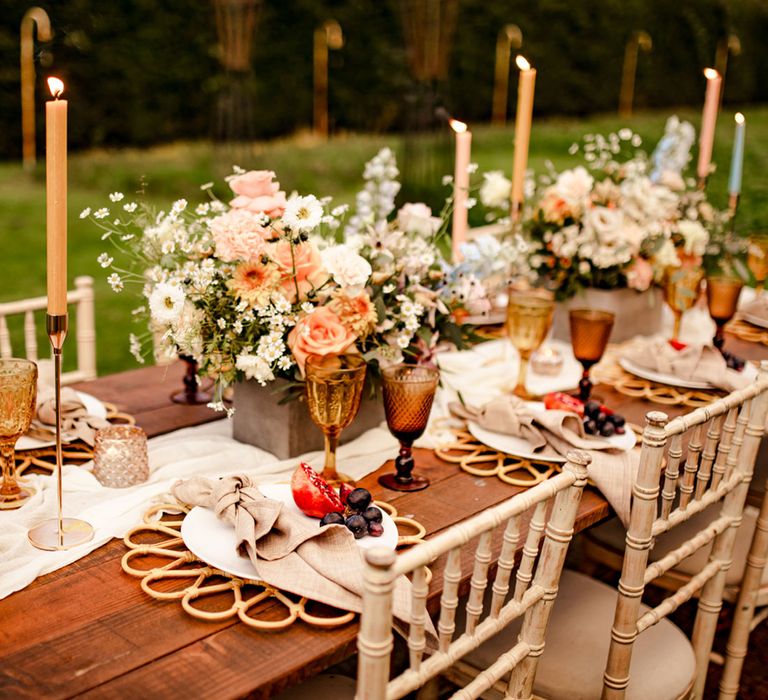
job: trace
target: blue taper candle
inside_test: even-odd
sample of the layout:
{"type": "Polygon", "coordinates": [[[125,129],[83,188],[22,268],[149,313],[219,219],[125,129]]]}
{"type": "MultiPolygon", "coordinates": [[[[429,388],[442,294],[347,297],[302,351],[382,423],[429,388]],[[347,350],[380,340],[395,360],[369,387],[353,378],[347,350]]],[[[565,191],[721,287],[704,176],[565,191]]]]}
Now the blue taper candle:
{"type": "Polygon", "coordinates": [[[728,187],[728,191],[730,195],[739,195],[741,190],[742,180],[744,150],[745,134],[745,116],[738,112],[735,116],[735,133],[728,187]]]}

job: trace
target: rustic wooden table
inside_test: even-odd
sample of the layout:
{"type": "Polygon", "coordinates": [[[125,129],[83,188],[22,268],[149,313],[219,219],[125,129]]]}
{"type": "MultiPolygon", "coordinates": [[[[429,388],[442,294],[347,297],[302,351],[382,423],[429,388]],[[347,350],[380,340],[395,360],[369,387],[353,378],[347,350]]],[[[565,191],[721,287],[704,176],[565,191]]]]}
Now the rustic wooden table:
{"type": "MultiPolygon", "coordinates": [[[[149,599],[141,590],[137,580],[123,573],[119,561],[126,550],[121,541],[113,540],[70,566],[37,579],[31,586],[0,601],[0,698],[139,697],[174,698],[267,698],[355,653],[356,621],[332,630],[318,630],[300,622],[281,632],[258,632],[234,621],[205,622],[188,617],[176,604],[149,599]]],[[[401,515],[412,515],[424,525],[429,536],[521,491],[494,478],[475,478],[438,459],[431,451],[418,450],[418,467],[432,482],[428,490],[405,495],[378,487],[377,474],[393,469],[390,462],[361,482],[378,499],[394,504],[401,515]]],[[[171,403],[168,396],[181,385],[182,365],[165,368],[150,367],[117,374],[79,385],[83,389],[133,415],[150,436],[221,418],[207,407],[187,407],[171,403]]],[[[603,497],[590,488],[586,489],[576,522],[577,532],[607,517],[611,510],[603,497]]],[[[631,421],[642,424],[645,412],[659,406],[617,394],[611,387],[599,386],[596,390],[631,421]]],[[[768,358],[768,349],[729,338],[729,347],[754,360],[768,358]]],[[[468,550],[463,565],[463,591],[468,590],[471,556],[468,550]]],[[[438,601],[440,574],[436,570],[430,595],[432,606],[438,601]]],[[[495,559],[500,551],[500,533],[494,542],[495,559]]],[[[686,409],[665,408],[670,415],[677,415],[686,409]]],[[[272,614],[268,602],[262,615],[272,614]]],[[[274,618],[282,614],[275,606],[274,618]]]]}

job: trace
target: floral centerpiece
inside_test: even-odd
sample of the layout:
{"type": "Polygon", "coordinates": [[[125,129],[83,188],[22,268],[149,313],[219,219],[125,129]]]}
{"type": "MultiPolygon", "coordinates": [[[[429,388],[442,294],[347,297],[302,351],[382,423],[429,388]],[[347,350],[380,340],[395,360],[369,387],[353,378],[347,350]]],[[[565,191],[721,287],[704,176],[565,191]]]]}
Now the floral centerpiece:
{"type": "Polygon", "coordinates": [[[138,285],[143,301],[133,314],[149,324],[147,331],[130,334],[131,351],[141,363],[152,340],[170,354],[183,353],[197,359],[202,373],[216,379],[216,408],[224,408],[222,390],[237,381],[252,379],[264,386],[280,377],[295,387],[301,382],[307,356],[361,352],[374,372],[378,366],[403,361],[428,361],[442,342],[460,347],[474,335],[459,323],[458,311],[484,306],[483,285],[471,276],[456,276],[437,243],[446,230],[446,216],[434,216],[426,204],[407,204],[395,211],[398,171],[393,153],[385,148],[365,166],[365,184],[347,221],[348,209],[312,195],[285,194],[272,171],[244,171],[238,168],[226,179],[233,194],[228,202],[216,197],[210,184],[202,186],[210,200],[193,207],[181,198],[166,212],[125,200],[121,193],[110,194],[111,206],[80,214],[93,220],[126,263],[105,252],[99,258],[100,265],[111,270],[108,280],[117,293],[130,283],[138,285]],[[336,241],[342,232],[345,242],[336,241]]]}
{"type": "Polygon", "coordinates": [[[528,262],[531,277],[552,289],[558,299],[567,299],[587,288],[648,290],[654,282],[660,283],[671,268],[687,265],[701,265],[710,244],[724,239],[728,214],[714,208],[707,200],[705,192],[696,188],[696,181],[683,175],[694,139],[694,127],[673,117],[667,123],[666,134],[652,155],[643,150],[640,136],[625,128],[607,136],[586,134],[582,143],[571,146],[570,154],[583,153],[585,164],[559,172],[552,168],[538,179],[524,224],[529,243],[528,262]]]}

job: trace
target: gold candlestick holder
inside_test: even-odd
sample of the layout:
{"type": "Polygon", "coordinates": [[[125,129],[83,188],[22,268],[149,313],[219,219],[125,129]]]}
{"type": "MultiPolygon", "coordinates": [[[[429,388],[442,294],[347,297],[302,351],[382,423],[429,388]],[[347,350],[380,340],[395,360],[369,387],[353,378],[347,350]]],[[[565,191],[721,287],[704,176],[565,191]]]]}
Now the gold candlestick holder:
{"type": "Polygon", "coordinates": [[[63,517],[63,462],[61,428],[61,381],[63,344],[68,330],[68,314],[46,315],[46,329],[52,346],[54,362],[56,434],[55,442],[56,450],[57,497],[58,511],[57,517],[43,521],[28,531],[28,538],[31,544],[38,549],[52,551],[67,550],[91,540],[94,535],[94,529],[88,522],[79,519],[63,517]]]}

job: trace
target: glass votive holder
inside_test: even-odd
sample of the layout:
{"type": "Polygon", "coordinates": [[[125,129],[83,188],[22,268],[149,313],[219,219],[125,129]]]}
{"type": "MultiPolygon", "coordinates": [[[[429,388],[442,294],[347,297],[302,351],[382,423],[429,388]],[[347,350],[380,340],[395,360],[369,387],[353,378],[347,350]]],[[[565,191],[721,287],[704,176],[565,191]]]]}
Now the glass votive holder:
{"type": "Polygon", "coordinates": [[[132,486],[147,481],[149,474],[147,444],[147,437],[142,428],[128,425],[114,425],[97,430],[95,437],[93,474],[104,487],[121,488],[132,486]]]}

